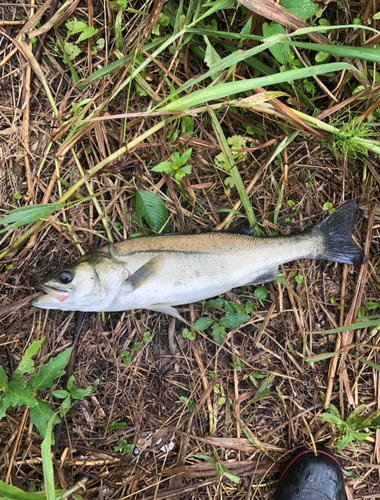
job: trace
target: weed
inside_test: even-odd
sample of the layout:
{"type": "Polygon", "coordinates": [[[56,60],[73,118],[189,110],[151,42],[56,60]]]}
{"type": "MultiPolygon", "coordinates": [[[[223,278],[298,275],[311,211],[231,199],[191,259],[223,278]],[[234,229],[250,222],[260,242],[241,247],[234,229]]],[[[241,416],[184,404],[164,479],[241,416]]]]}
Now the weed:
{"type": "Polygon", "coordinates": [[[219,319],[216,319],[209,316],[200,318],[194,323],[193,328],[199,331],[203,331],[210,327],[211,327],[211,334],[215,342],[221,346],[223,343],[223,339],[227,333],[226,329],[233,328],[237,328],[250,319],[250,315],[246,311],[252,311],[252,302],[247,302],[246,306],[231,302],[218,298],[206,302],[205,305],[217,307],[224,309],[227,313],[219,319]]]}
{"type": "Polygon", "coordinates": [[[240,482],[240,478],[229,471],[228,468],[221,463],[216,451],[213,446],[214,457],[210,457],[202,454],[198,454],[194,455],[195,458],[199,458],[215,465],[217,475],[219,481],[224,477],[237,484],[240,482]]]}
{"type": "Polygon", "coordinates": [[[181,154],[177,152],[171,154],[171,161],[165,161],[152,168],[152,171],[165,173],[175,178],[177,182],[181,182],[183,178],[187,175],[191,174],[192,166],[189,164],[187,164],[192,152],[192,148],[190,148],[181,154]]]}
{"type": "Polygon", "coordinates": [[[368,429],[380,429],[380,410],[377,410],[369,414],[361,415],[366,408],[365,404],[359,406],[348,416],[346,420],[341,419],[338,409],[331,403],[327,413],[323,413],[319,416],[323,421],[328,422],[334,426],[338,431],[339,437],[336,444],[338,451],[342,451],[349,443],[356,457],[356,451],[353,443],[355,440],[359,441],[363,441],[369,437],[372,433],[370,432],[359,432],[368,429]]]}
{"type": "Polygon", "coordinates": [[[134,445],[132,444],[127,443],[125,439],[123,438],[121,442],[118,445],[114,446],[114,451],[118,452],[122,454],[128,454],[132,452],[134,448],[134,445]]]}
{"type": "MultiPolygon", "coordinates": [[[[47,365],[42,365],[37,373],[35,373],[28,381],[24,377],[34,372],[34,362],[32,358],[40,349],[44,340],[42,339],[31,344],[26,350],[17,368],[13,373],[9,381],[4,369],[0,366],[0,420],[5,417],[6,412],[11,406],[16,407],[27,406],[30,410],[30,420],[36,427],[43,438],[45,439],[49,422],[53,417],[53,424],[59,423],[59,419],[49,404],[38,397],[38,393],[53,386],[54,381],[65,373],[64,368],[66,367],[70,357],[72,349],[70,348],[62,352],[55,358],[51,358],[47,365]]],[[[63,416],[67,413],[73,399],[77,399],[81,400],[90,394],[94,386],[90,386],[86,389],[77,389],[74,384],[74,378],[70,377],[68,384],[68,390],[63,390],[53,391],[53,395],[60,399],[63,399],[60,409],[60,415],[63,416]]]]}

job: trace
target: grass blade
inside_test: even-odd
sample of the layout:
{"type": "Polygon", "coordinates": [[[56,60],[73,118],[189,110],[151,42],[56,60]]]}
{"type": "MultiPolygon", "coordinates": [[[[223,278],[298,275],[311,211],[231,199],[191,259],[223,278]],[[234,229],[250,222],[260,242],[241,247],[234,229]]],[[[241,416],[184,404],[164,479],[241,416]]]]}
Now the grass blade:
{"type": "Polygon", "coordinates": [[[222,151],[227,159],[230,166],[229,172],[233,178],[235,186],[238,192],[240,199],[245,210],[251,227],[253,227],[257,235],[261,235],[250,201],[239,172],[233,158],[228,144],[219,122],[215,113],[210,107],[209,112],[217,139],[222,151]]]}
{"type": "Polygon", "coordinates": [[[346,63],[332,63],[307,68],[303,68],[267,76],[240,81],[230,82],[196,91],[175,101],[170,103],[162,108],[161,111],[177,111],[184,110],[203,103],[248,91],[258,87],[263,87],[296,80],[347,69],[347,70],[358,71],[355,67],[346,63]]]}

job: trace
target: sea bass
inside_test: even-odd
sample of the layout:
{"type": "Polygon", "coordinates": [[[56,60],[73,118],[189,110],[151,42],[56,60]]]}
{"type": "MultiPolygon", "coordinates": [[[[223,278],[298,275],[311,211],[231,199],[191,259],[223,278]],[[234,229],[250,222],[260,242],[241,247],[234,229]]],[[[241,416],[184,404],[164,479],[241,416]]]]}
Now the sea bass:
{"type": "Polygon", "coordinates": [[[259,237],[233,232],[212,232],[201,234],[174,234],[140,237],[98,248],[88,253],[78,260],[45,277],[37,286],[45,295],[33,299],[32,304],[45,309],[57,309],[67,311],[112,312],[143,308],[181,318],[174,306],[205,300],[226,292],[234,287],[271,281],[279,276],[278,268],[280,264],[300,259],[320,259],[349,264],[364,264],[365,258],[364,253],[353,240],[351,235],[357,214],[357,203],[350,200],[318,224],[298,234],[270,237],[259,237]]]}

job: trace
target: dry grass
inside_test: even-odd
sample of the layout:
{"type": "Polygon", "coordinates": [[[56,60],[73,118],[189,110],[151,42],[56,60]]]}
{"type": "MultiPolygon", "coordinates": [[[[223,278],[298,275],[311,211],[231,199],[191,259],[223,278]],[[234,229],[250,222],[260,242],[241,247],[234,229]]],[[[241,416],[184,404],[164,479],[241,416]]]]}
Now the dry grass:
{"type": "MultiPolygon", "coordinates": [[[[247,156],[238,166],[245,187],[250,186],[250,201],[261,228],[268,234],[295,232],[321,220],[323,203],[330,202],[336,207],[352,198],[362,202],[354,237],[368,253],[368,265],[362,269],[325,262],[301,261],[282,267],[288,289],[278,282],[269,284],[267,300],[257,301],[253,287],[232,290],[225,298],[243,305],[250,299],[257,310],[242,327],[229,331],[223,346],[218,346],[206,332],[190,342],[182,337],[183,324],[164,315],[141,311],[107,315],[87,314],[84,319],[73,369],[77,386],[83,388],[99,380],[98,388],[82,402],[75,402],[65,418],[54,456],[56,487],[66,489],[86,479],[84,498],[115,499],[205,498],[270,499],[280,460],[296,446],[318,442],[333,444],[336,438],[331,427],[317,416],[323,411],[322,393],[346,416],[359,404],[366,404],[368,412],[380,408],[380,378],[377,370],[354,359],[358,354],[379,365],[377,331],[360,352],[357,345],[369,333],[364,329],[337,337],[313,333],[353,322],[365,302],[379,302],[379,217],[378,208],[379,186],[376,160],[373,154],[353,160],[333,155],[321,139],[302,131],[283,152],[280,161],[268,162],[276,143],[290,132],[276,116],[225,109],[218,116],[226,137],[238,134],[248,137],[242,124],[256,127],[265,124],[266,132],[248,143],[247,156]],[[216,458],[242,480],[237,484],[217,477],[214,465],[193,456],[201,454],[216,458]],[[264,375],[256,380],[259,387],[273,377],[269,393],[251,403],[258,390],[247,375],[264,375]],[[342,350],[345,355],[308,364],[304,358],[342,350]],[[114,449],[124,440],[140,451],[124,455],[114,449]],[[189,412],[184,397],[196,403],[197,412],[189,412]],[[124,421],[123,429],[107,430],[108,424],[124,421]],[[130,352],[131,364],[125,364],[120,353],[130,352]],[[281,195],[278,219],[272,222],[281,195]],[[151,332],[152,341],[144,342],[145,333],[151,332]],[[304,278],[297,284],[293,271],[304,278]],[[329,381],[329,366],[336,376],[329,381]]],[[[44,363],[72,344],[74,313],[38,310],[22,303],[42,276],[108,240],[121,241],[140,229],[136,223],[135,188],[151,190],[162,198],[170,214],[169,231],[201,231],[225,224],[226,212],[240,200],[234,188],[226,195],[224,171],[216,169],[213,158],[220,153],[207,113],[195,115],[191,177],[185,180],[182,194],[174,180],[150,170],[175,151],[184,151],[187,138],[180,135],[173,143],[167,134],[182,130],[179,118],[161,127],[161,116],[133,117],[125,123],[122,117],[94,122],[77,131],[68,146],[68,131],[75,121],[73,105],[90,99],[97,116],[147,111],[170,92],[169,83],[176,86],[205,71],[199,60],[185,51],[183,60],[167,50],[148,64],[145,79],[154,94],[141,96],[133,83],[116,95],[118,85],[125,80],[133,63],[79,91],[55,47],[58,38],[53,30],[48,33],[39,66],[48,82],[60,116],[55,118],[46,93],[15,40],[27,19],[23,7],[4,3],[0,28],[0,207],[5,210],[29,204],[55,202],[83,175],[77,166],[86,171],[155,126],[158,130],[97,172],[86,185],[79,186],[72,200],[95,192],[98,206],[90,199],[53,215],[19,246],[4,257],[1,279],[2,319],[2,365],[9,375],[31,341],[46,337],[37,364],[44,363]]],[[[43,477],[40,446],[41,439],[22,408],[9,410],[0,424],[1,453],[0,477],[23,489],[40,488],[43,477]]],[[[380,436],[379,429],[363,442],[355,442],[356,457],[349,445],[339,455],[355,499],[379,498],[380,436]]],[[[73,62],[80,78],[115,60],[113,30],[116,14],[108,4],[75,2],[66,17],[91,20],[107,43],[91,58],[91,39],[80,44],[82,54],[73,62]]],[[[140,47],[151,32],[162,3],[138,2],[125,14],[124,49],[127,56],[140,47]]],[[[351,97],[349,84],[334,76],[323,80],[340,104],[351,97]]],[[[350,110],[360,117],[379,96],[378,84],[370,98],[353,101],[350,110]]],[[[202,315],[202,304],[180,307],[181,314],[191,323],[202,315]]],[[[21,234],[21,229],[0,234],[1,249],[6,251],[21,234]]],[[[337,104],[318,86],[316,104],[323,111],[337,104]]],[[[243,64],[235,68],[236,78],[247,77],[251,69],[243,64]]],[[[326,11],[333,25],[351,20],[334,18],[335,4],[326,11]]],[[[54,409],[59,406],[49,390],[42,396],[54,409]]],[[[219,26],[225,26],[226,12],[215,13],[219,26]]],[[[208,314],[220,319],[224,311],[205,308],[208,314]]],[[[234,217],[232,225],[246,227],[246,219],[234,217]]],[[[352,45],[361,45],[353,31],[340,36],[353,37],[352,45]]],[[[63,38],[67,34],[63,23],[58,30],[63,38]]],[[[372,3],[360,12],[368,17],[372,3]]],[[[347,109],[342,107],[341,120],[347,119],[347,109]]],[[[255,16],[259,26],[265,19],[255,16]]]]}

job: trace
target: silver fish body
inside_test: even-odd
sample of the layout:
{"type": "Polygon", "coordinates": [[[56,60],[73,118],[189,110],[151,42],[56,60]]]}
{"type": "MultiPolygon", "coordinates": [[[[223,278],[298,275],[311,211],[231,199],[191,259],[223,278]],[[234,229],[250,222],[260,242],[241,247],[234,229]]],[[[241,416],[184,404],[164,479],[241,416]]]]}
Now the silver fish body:
{"type": "Polygon", "coordinates": [[[143,308],[180,317],[173,306],[190,303],[213,297],[236,287],[252,283],[262,283],[278,278],[278,265],[300,259],[323,259],[360,265],[365,261],[362,250],[352,241],[351,234],[356,217],[357,205],[354,201],[345,204],[333,214],[314,227],[296,235],[257,238],[243,233],[215,232],[193,235],[174,234],[136,238],[96,249],[60,271],[48,275],[37,286],[48,294],[34,299],[33,305],[48,309],[88,311],[107,311],[112,312],[143,308]]]}

